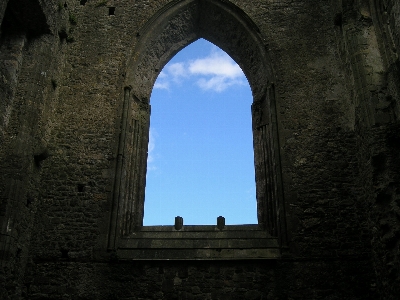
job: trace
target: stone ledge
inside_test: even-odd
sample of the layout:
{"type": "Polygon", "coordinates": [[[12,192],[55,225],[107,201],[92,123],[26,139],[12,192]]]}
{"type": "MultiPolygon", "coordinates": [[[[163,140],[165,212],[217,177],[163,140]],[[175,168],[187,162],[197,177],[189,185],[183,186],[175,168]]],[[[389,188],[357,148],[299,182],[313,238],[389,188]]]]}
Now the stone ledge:
{"type": "Polygon", "coordinates": [[[219,230],[216,226],[199,226],[185,226],[179,230],[175,230],[173,226],[154,226],[144,227],[140,230],[135,232],[128,237],[118,239],[117,255],[119,260],[213,260],[276,259],[281,257],[280,249],[277,238],[269,236],[266,231],[259,229],[258,225],[243,225],[225,226],[223,230],[219,230]]]}
{"type": "Polygon", "coordinates": [[[241,260],[264,259],[276,259],[280,258],[280,253],[279,249],[178,249],[117,249],[117,255],[119,260],[241,260]]]}
{"type": "Polygon", "coordinates": [[[137,232],[177,232],[208,232],[215,231],[222,232],[231,231],[244,232],[242,231],[250,232],[248,231],[257,232],[261,232],[265,233],[259,226],[258,224],[244,224],[242,225],[225,225],[223,229],[219,229],[216,225],[183,225],[181,229],[176,230],[174,226],[170,225],[150,226],[142,226],[137,232]]]}

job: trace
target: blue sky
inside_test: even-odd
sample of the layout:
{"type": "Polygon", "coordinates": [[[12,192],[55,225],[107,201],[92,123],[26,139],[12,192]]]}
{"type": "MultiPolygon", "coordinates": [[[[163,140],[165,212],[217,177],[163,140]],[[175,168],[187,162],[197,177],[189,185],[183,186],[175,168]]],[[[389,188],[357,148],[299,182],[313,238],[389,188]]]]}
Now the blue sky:
{"type": "Polygon", "coordinates": [[[256,211],[254,164],[251,125],[251,110],[252,96],[248,82],[239,66],[222,50],[204,39],[200,39],[182,50],[170,60],[159,75],[153,89],[150,102],[151,106],[150,136],[144,218],[144,225],[173,225],[175,216],[183,217],[185,225],[216,224],[217,217],[221,215],[226,218],[226,224],[257,224],[256,211]]]}

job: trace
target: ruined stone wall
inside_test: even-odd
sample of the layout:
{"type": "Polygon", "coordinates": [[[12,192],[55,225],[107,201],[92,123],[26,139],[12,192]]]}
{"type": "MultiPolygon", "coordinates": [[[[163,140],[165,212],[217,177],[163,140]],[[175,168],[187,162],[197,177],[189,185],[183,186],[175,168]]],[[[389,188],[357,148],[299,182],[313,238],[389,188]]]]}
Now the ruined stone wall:
{"type": "MultiPolygon", "coordinates": [[[[1,99],[0,110],[0,221],[1,225],[0,244],[0,254],[2,265],[0,276],[1,290],[0,297],[6,299],[15,295],[20,295],[28,254],[31,232],[40,193],[40,162],[47,157],[46,143],[52,128],[50,119],[58,98],[55,84],[63,56],[58,46],[58,36],[50,33],[57,32],[52,23],[48,23],[39,1],[32,1],[25,3],[21,1],[10,1],[9,6],[3,11],[2,18],[0,44],[0,77],[0,95],[1,99]],[[20,23],[23,19],[27,23],[20,23]]],[[[55,3],[47,1],[46,5],[50,6],[55,3]]]]}
{"type": "MultiPolygon", "coordinates": [[[[358,158],[358,180],[360,189],[359,200],[368,211],[368,226],[372,235],[373,262],[377,278],[377,284],[382,299],[394,299],[399,292],[398,287],[399,274],[398,259],[399,250],[398,205],[396,201],[398,176],[397,165],[399,144],[397,143],[398,137],[399,81],[398,56],[398,29],[395,16],[398,12],[397,4],[391,1],[371,1],[368,6],[360,2],[352,7],[352,11],[358,20],[353,28],[363,33],[358,39],[354,39],[353,43],[358,40],[359,46],[353,49],[368,49],[368,54],[364,54],[358,58],[358,62],[352,62],[353,66],[358,65],[352,70],[357,90],[357,76],[361,76],[366,82],[362,94],[356,91],[355,96],[360,98],[365,103],[370,106],[369,113],[360,101],[356,107],[356,123],[358,158]]],[[[346,55],[351,59],[351,50],[346,55]]]]}
{"type": "Polygon", "coordinates": [[[370,265],[350,260],[348,261],[286,262],[259,261],[258,263],[242,261],[198,262],[193,261],[183,262],[147,262],[125,263],[86,263],[59,261],[38,264],[34,274],[29,274],[25,277],[29,299],[211,299],[367,299],[374,299],[374,293],[370,291],[370,282],[366,283],[364,276],[356,276],[351,280],[346,280],[350,274],[362,274],[369,271],[370,265]]]}
{"type": "Polygon", "coordinates": [[[383,93],[387,104],[384,109],[392,114],[392,121],[385,124],[377,124],[370,130],[360,134],[366,138],[365,142],[368,146],[365,158],[370,161],[364,165],[370,168],[371,176],[366,189],[371,209],[369,215],[369,219],[373,236],[372,241],[374,266],[382,299],[395,299],[395,295],[399,293],[399,278],[400,274],[399,263],[400,229],[399,224],[400,210],[398,200],[399,179],[398,174],[398,166],[400,141],[398,123],[399,113],[399,93],[400,89],[398,55],[399,45],[399,4],[395,1],[376,1],[377,12],[374,19],[375,24],[380,27],[381,33],[378,37],[385,62],[384,70],[385,80],[382,85],[384,89],[383,93]],[[379,21],[379,16],[383,16],[381,24],[379,21]]]}
{"type": "MultiPolygon", "coordinates": [[[[397,124],[398,98],[395,63],[387,50],[387,37],[377,16],[381,11],[363,3],[330,0],[274,1],[229,1],[244,12],[257,27],[269,57],[276,91],[276,109],[288,242],[281,259],[261,261],[207,261],[200,262],[122,261],[107,251],[112,195],[126,75],[129,61],[137,56],[137,46],[142,28],[150,18],[171,1],[95,1],[68,1],[58,3],[39,1],[49,31],[32,38],[27,35],[1,43],[0,59],[3,63],[1,72],[9,72],[4,62],[12,63],[15,83],[0,82],[0,86],[8,98],[0,104],[0,117],[9,116],[7,126],[2,126],[1,165],[1,208],[3,265],[1,298],[52,299],[363,299],[394,299],[398,292],[398,212],[397,200],[399,139],[397,124]]],[[[399,46],[400,34],[398,19],[400,8],[396,1],[387,1],[387,11],[394,45],[399,46]]],[[[221,44],[230,49],[228,34],[220,34],[221,44]]],[[[235,58],[240,65],[245,65],[240,57],[235,58]]],[[[377,8],[384,2],[376,1],[377,8]]]]}
{"type": "Polygon", "coordinates": [[[388,1],[383,1],[384,5],[386,6],[386,10],[389,18],[388,22],[391,30],[395,45],[396,45],[396,49],[399,49],[400,45],[400,39],[399,35],[400,27],[400,22],[399,18],[400,14],[400,4],[396,1],[390,0],[388,1]]]}
{"type": "MultiPolygon", "coordinates": [[[[40,192],[39,183],[40,179],[39,160],[45,156],[46,131],[51,128],[44,126],[47,122],[48,111],[51,107],[51,102],[54,92],[50,80],[47,76],[53,74],[46,71],[52,68],[51,62],[46,59],[47,55],[53,55],[52,50],[47,47],[52,44],[51,36],[28,41],[24,48],[20,54],[20,68],[18,76],[18,88],[25,85],[26,89],[15,89],[8,107],[11,111],[9,119],[2,133],[2,150],[0,154],[2,161],[1,167],[2,171],[1,178],[1,211],[2,229],[1,254],[8,262],[6,268],[16,269],[16,274],[23,270],[24,259],[26,260],[33,220],[37,206],[37,202],[40,192]]],[[[9,273],[6,279],[13,280],[9,273]]]]}
{"type": "Polygon", "coordinates": [[[0,5],[0,20],[3,20],[4,13],[6,9],[8,1],[3,1],[0,5]]]}
{"type": "MultiPolygon", "coordinates": [[[[355,143],[347,102],[346,81],[335,41],[340,30],[334,23],[334,15],[328,2],[283,2],[266,4],[258,1],[244,2],[233,2],[243,9],[260,29],[268,47],[276,79],[279,126],[290,241],[289,246],[291,255],[312,260],[321,256],[331,261],[325,264],[320,257],[313,263],[288,263],[287,268],[266,266],[262,272],[292,272],[299,275],[303,269],[313,269],[307,277],[312,278],[327,268],[335,270],[340,260],[356,259],[355,265],[364,266],[368,260],[368,237],[362,221],[363,212],[358,209],[353,179],[355,172],[355,143]]],[[[49,148],[52,158],[43,162],[43,195],[34,233],[32,274],[49,260],[74,260],[78,262],[96,257],[96,251],[104,246],[102,238],[106,233],[107,215],[116,141],[123,86],[124,65],[135,45],[134,32],[165,3],[158,2],[148,6],[140,2],[133,6],[121,1],[116,7],[114,16],[108,16],[108,7],[89,2],[85,5],[70,5],[67,9],[76,19],[71,35],[60,92],[61,98],[57,123],[49,148]]],[[[149,282],[145,293],[152,293],[159,283],[147,276],[138,281],[149,282]]],[[[366,271],[362,290],[369,291],[371,279],[366,271]]],[[[40,297],[47,290],[37,287],[30,292],[32,296],[40,297]]],[[[294,278],[287,274],[286,281],[295,295],[294,278]]],[[[304,282],[308,294],[314,289],[313,282],[304,282]]],[[[238,293],[240,287],[232,283],[232,293],[238,293]]],[[[207,272],[198,271],[193,276],[207,276],[207,272]]],[[[323,287],[321,293],[331,293],[330,287],[323,287]]],[[[275,290],[269,288],[261,294],[265,296],[275,290]]],[[[337,297],[347,292],[338,287],[337,297]]],[[[283,287],[275,298],[284,297],[283,287]]],[[[335,276],[344,271],[336,270],[329,281],[335,276]]],[[[113,271],[104,266],[106,274],[113,271]]],[[[83,292],[76,290],[70,297],[83,292]]],[[[60,278],[48,274],[47,278],[60,278]]],[[[52,266],[46,271],[52,274],[52,266]]],[[[96,279],[100,271],[94,271],[96,279]]],[[[352,267],[353,272],[359,267],[352,267]]]]}

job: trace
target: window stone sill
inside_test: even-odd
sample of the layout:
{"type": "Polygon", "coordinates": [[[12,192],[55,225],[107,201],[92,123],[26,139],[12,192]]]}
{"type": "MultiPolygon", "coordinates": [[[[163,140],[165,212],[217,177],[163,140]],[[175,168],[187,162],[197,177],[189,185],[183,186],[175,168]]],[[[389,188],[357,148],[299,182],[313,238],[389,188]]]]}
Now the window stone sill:
{"type": "Polygon", "coordinates": [[[269,236],[266,231],[259,229],[258,225],[235,225],[225,226],[221,231],[217,226],[199,225],[193,226],[183,226],[181,230],[177,230],[172,226],[146,226],[126,237],[120,238],[118,242],[117,255],[119,260],[227,260],[262,259],[276,259],[281,257],[280,250],[277,238],[269,236]]]}

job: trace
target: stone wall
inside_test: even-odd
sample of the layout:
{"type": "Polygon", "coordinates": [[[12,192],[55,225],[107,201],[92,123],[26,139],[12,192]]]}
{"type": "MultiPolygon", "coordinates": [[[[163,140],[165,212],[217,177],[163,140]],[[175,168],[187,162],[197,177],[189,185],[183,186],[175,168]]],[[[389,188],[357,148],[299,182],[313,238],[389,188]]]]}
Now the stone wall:
{"type": "MultiPolygon", "coordinates": [[[[190,261],[124,261],[107,248],[124,94],[132,67],[141,54],[138,49],[152,53],[140,35],[150,19],[162,9],[179,1],[99,1],[36,1],[35,5],[46,18],[38,17],[40,31],[31,31],[23,26],[17,34],[2,27],[0,49],[0,118],[0,179],[1,262],[0,299],[319,299],[395,299],[399,292],[399,212],[397,191],[399,182],[397,166],[399,162],[398,110],[399,92],[397,49],[400,49],[400,7],[397,1],[337,1],[333,0],[265,1],[224,1],[236,6],[235,11],[248,17],[267,52],[270,77],[275,88],[278,164],[287,228],[281,258],[272,260],[190,261]]],[[[257,64],[240,52],[228,33],[223,33],[223,23],[212,41],[229,51],[248,74],[256,74],[257,64]]],[[[143,64],[140,75],[146,74],[146,79],[132,88],[140,99],[146,98],[160,69],[154,70],[143,64]]],[[[252,75],[254,99],[261,97],[263,80],[252,75]]],[[[155,53],[173,53],[186,45],[167,42],[176,48],[162,50],[168,44],[161,42],[155,53]]],[[[171,24],[183,32],[190,31],[183,22],[171,24]]],[[[9,0],[15,9],[22,0],[9,0]]],[[[160,63],[167,63],[169,57],[160,56],[160,63]]],[[[193,1],[194,5],[204,5],[204,1],[193,1]]],[[[0,3],[0,17],[5,9],[0,3]]]]}
{"type": "Polygon", "coordinates": [[[0,127],[0,165],[1,171],[0,178],[0,201],[1,205],[0,214],[1,225],[0,246],[0,256],[2,260],[1,279],[1,297],[7,299],[7,295],[20,294],[28,254],[31,232],[40,194],[40,162],[47,158],[46,143],[52,127],[49,118],[57,102],[57,93],[52,80],[59,71],[62,54],[58,46],[58,37],[50,34],[50,27],[38,1],[30,1],[28,6],[22,1],[11,1],[4,12],[1,30],[1,55],[0,72],[1,76],[0,91],[1,98],[0,127]],[[24,23],[20,22],[30,13],[29,19],[24,23]]]}
{"type": "Polygon", "coordinates": [[[3,1],[1,5],[0,3],[0,20],[3,20],[3,18],[7,5],[8,1],[3,1]]]}
{"type": "Polygon", "coordinates": [[[376,33],[382,60],[381,79],[379,89],[369,89],[372,96],[371,102],[375,104],[375,124],[370,127],[363,127],[361,122],[359,126],[358,146],[359,152],[359,183],[363,190],[361,197],[367,203],[368,215],[368,221],[372,236],[371,240],[374,266],[377,278],[378,287],[381,292],[382,299],[395,299],[395,295],[399,293],[398,285],[399,273],[399,205],[397,199],[398,172],[397,167],[399,144],[398,127],[397,123],[398,117],[398,101],[400,93],[398,55],[397,55],[399,31],[396,16],[398,12],[398,5],[391,1],[376,1],[375,6],[371,8],[373,25],[376,33]]]}
{"type": "Polygon", "coordinates": [[[265,261],[256,263],[243,261],[227,262],[149,262],[123,263],[81,263],[61,261],[57,262],[44,262],[35,266],[35,273],[27,273],[24,294],[29,299],[208,299],[377,299],[370,281],[365,282],[366,276],[354,276],[350,279],[351,275],[369,273],[370,265],[351,260],[347,261],[332,261],[295,262],[291,261],[279,262],[265,261]]]}
{"type": "Polygon", "coordinates": [[[391,0],[389,1],[383,1],[384,7],[385,8],[388,15],[389,20],[388,21],[396,48],[397,50],[400,45],[400,39],[399,35],[400,23],[399,19],[400,13],[400,6],[398,2],[391,0]]]}

